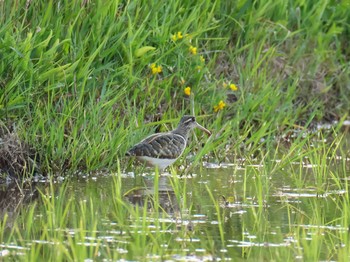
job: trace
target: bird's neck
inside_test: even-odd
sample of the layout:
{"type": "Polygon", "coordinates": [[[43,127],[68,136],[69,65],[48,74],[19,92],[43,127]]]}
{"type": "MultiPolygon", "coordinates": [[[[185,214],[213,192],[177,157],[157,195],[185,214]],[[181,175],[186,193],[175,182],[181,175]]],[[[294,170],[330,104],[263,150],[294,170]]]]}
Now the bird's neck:
{"type": "Polygon", "coordinates": [[[173,129],[172,133],[180,135],[187,141],[189,134],[191,130],[185,127],[181,126],[177,127],[174,131],[173,129]]]}

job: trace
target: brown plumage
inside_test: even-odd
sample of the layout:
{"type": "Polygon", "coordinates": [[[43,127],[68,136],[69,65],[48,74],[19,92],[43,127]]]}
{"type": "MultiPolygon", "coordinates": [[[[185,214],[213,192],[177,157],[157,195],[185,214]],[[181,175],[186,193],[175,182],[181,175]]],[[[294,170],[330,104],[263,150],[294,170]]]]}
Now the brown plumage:
{"type": "Polygon", "coordinates": [[[174,162],[181,156],[183,152],[186,147],[189,134],[191,130],[197,127],[205,132],[209,135],[211,135],[211,132],[200,125],[196,121],[194,116],[185,115],[181,119],[178,126],[175,130],[168,132],[164,133],[160,133],[154,134],[146,138],[139,143],[132,147],[126,154],[128,156],[134,156],[140,160],[148,163],[153,166],[157,166],[161,169],[165,169],[166,167],[170,165],[174,162]]]}

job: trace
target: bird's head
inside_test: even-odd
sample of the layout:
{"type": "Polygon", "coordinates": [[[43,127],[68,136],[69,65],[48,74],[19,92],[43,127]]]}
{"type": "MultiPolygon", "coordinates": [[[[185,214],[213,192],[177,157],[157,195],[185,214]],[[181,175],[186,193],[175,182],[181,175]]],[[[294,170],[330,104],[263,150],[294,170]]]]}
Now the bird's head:
{"type": "Polygon", "coordinates": [[[189,130],[196,128],[198,128],[200,129],[206,133],[210,136],[211,134],[211,132],[196,122],[196,120],[194,116],[189,115],[184,115],[181,119],[178,128],[183,128],[189,130]]]}

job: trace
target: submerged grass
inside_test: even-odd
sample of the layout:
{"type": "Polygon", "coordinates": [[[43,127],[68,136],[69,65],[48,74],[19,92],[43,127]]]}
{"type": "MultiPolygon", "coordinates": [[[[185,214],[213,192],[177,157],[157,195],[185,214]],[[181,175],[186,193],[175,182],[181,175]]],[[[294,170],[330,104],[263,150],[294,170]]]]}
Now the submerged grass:
{"type": "Polygon", "coordinates": [[[0,120],[8,124],[15,122],[17,132],[40,153],[43,172],[69,173],[77,169],[96,170],[105,167],[116,169],[116,160],[143,135],[152,131],[146,123],[154,122],[154,128],[159,131],[173,127],[181,115],[192,113],[201,116],[200,120],[216,135],[204,148],[200,156],[215,150],[219,156],[230,145],[230,151],[241,155],[255,153],[261,146],[261,138],[271,140],[276,134],[287,133],[297,124],[308,127],[312,121],[337,119],[346,115],[349,107],[349,74],[347,42],[349,31],[349,7],[347,1],[331,2],[325,0],[316,5],[306,2],[267,1],[263,3],[250,1],[203,1],[199,3],[188,3],[175,0],[164,3],[143,4],[139,2],[107,1],[35,2],[22,0],[14,3],[6,1],[0,3],[1,22],[0,33],[1,45],[0,120]],[[250,146],[239,149],[235,141],[250,146]],[[230,84],[237,86],[239,91],[231,91],[230,84]],[[191,93],[191,98],[184,92],[186,87],[191,93]],[[153,72],[152,63],[157,70],[153,72]]]}
{"type": "Polygon", "coordinates": [[[46,260],[65,261],[92,259],[160,260],[193,258],[206,260],[237,258],[252,260],[260,259],[293,261],[296,257],[302,260],[330,260],[341,261],[349,258],[348,246],[349,204],[348,184],[349,162],[346,158],[347,151],[339,150],[347,143],[345,137],[338,137],[327,145],[321,144],[310,136],[304,144],[304,149],[316,147],[304,154],[278,159],[276,154],[266,153],[262,161],[247,163],[239,168],[218,168],[203,170],[200,175],[192,178],[185,177],[181,179],[172,174],[162,175],[156,171],[154,177],[144,176],[135,186],[135,178],[126,178],[119,167],[116,174],[94,179],[90,182],[83,178],[81,182],[70,179],[62,183],[51,181],[46,184],[37,184],[40,191],[38,199],[32,204],[22,207],[16,217],[4,217],[0,224],[1,249],[10,251],[6,258],[28,261],[46,260]]]}

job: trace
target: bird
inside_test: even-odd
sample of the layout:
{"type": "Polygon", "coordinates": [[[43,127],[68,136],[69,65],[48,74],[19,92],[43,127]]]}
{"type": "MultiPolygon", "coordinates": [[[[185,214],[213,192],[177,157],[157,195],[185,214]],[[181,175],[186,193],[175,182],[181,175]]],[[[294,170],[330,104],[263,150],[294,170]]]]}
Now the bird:
{"type": "Polygon", "coordinates": [[[181,119],[176,129],[169,132],[159,133],[154,134],[149,136],[138,143],[126,152],[126,156],[136,157],[139,160],[146,163],[151,166],[158,167],[159,170],[163,170],[173,163],[181,156],[185,149],[187,145],[187,141],[191,130],[195,128],[199,128],[210,136],[211,132],[199,124],[197,122],[195,117],[191,115],[184,115],[181,119]]]}

